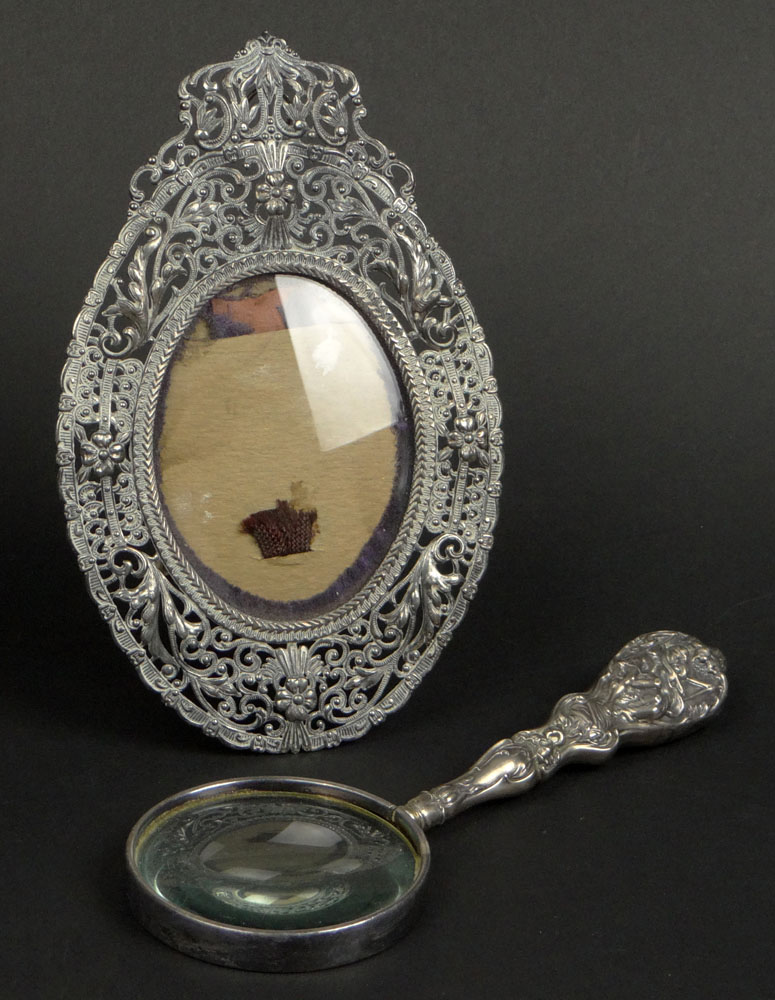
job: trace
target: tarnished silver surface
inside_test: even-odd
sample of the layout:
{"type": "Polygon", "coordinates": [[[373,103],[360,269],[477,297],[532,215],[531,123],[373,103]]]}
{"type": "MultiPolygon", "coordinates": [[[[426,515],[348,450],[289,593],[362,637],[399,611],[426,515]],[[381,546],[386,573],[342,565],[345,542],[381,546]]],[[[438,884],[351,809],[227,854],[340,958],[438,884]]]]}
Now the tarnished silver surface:
{"type": "Polygon", "coordinates": [[[646,634],[628,643],[609,664],[592,688],[585,693],[565,695],[556,705],[546,725],[520,732],[493,745],[463,776],[413,797],[402,809],[424,828],[437,825],[478,803],[492,799],[522,794],[569,761],[603,762],[623,743],[653,744],[673,739],[709,719],[719,708],[728,692],[723,654],[682,633],[662,631],[646,634]]]}
{"type": "MultiPolygon", "coordinates": [[[[169,946],[192,957],[215,964],[256,971],[297,972],[322,969],[354,962],[387,948],[408,931],[415,918],[430,864],[430,849],[422,829],[407,817],[397,816],[395,807],[377,796],[345,785],[312,779],[262,776],[213,783],[181,792],[157,804],[137,821],[127,840],[125,858],[129,879],[129,900],[132,911],[147,930],[169,946]],[[283,931],[232,925],[204,917],[163,897],[141,874],[139,857],[147,831],[163,818],[197,802],[206,807],[226,793],[254,791],[319,795],[322,810],[327,802],[351,804],[392,824],[409,842],[416,853],[416,869],[412,885],[391,904],[363,918],[333,925],[316,926],[313,919],[309,928],[283,931]]],[[[180,838],[180,863],[185,865],[192,848],[186,837],[180,838]]]]}
{"type": "MultiPolygon", "coordinates": [[[[170,946],[195,957],[217,964],[268,971],[303,971],[350,963],[388,947],[410,927],[429,868],[431,854],[423,831],[482,801],[523,793],[570,760],[603,761],[623,742],[657,743],[680,736],[714,716],[726,697],[725,661],[721,653],[684,634],[664,631],[643,635],[624,646],[588,693],[568,695],[561,699],[544,727],[519,733],[496,744],[459,779],[414,797],[405,806],[395,807],[377,797],[351,787],[299,778],[236,779],[186,791],[157,805],[138,821],[128,840],[126,850],[131,906],[146,928],[170,946]],[[325,812],[326,803],[351,803],[392,823],[416,850],[418,862],[413,883],[389,907],[339,924],[284,931],[254,927],[239,927],[215,921],[169,901],[143,877],[139,860],[146,833],[165,817],[200,800],[204,806],[226,792],[310,793],[322,796],[316,813],[325,812]]],[[[171,863],[187,866],[190,843],[185,835],[177,840],[180,856],[171,863]]]]}
{"type": "Polygon", "coordinates": [[[233,747],[273,752],[328,747],[362,735],[402,704],[433,664],[474,594],[491,546],[501,467],[500,410],[489,352],[467,296],[448,258],[429,235],[415,208],[413,174],[386,147],[363,130],[364,109],[355,77],[347,69],[302,60],[279,39],[267,35],[249,43],[233,60],[204,68],[183,81],[180,89],[182,130],[132,177],[130,213],[76,320],[62,380],[57,457],[70,537],[99,610],[146,683],[188,721],[233,747]],[[179,550],[160,502],[153,438],[158,391],[186,324],[206,299],[243,277],[275,271],[318,278],[346,296],[366,315],[393,359],[410,402],[415,434],[413,481],[407,511],[389,552],[368,584],[348,603],[317,619],[279,623],[250,617],[219,599],[179,550]],[[289,683],[305,693],[302,707],[288,697],[289,683]]]}

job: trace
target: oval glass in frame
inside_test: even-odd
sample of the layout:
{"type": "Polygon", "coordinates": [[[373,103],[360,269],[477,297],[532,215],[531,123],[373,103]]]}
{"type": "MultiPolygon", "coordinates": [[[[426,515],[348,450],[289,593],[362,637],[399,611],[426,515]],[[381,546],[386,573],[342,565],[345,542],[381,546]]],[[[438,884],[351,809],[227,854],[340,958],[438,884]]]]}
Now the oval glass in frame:
{"type": "Polygon", "coordinates": [[[95,601],[145,681],[189,721],[232,746],[273,752],[326,747],[360,736],[399,706],[430,668],[473,595],[491,544],[501,469],[500,412],[489,354],[465,291],[415,211],[412,172],[361,126],[365,114],[354,75],[339,67],[302,61],[279,39],[262,35],[230,61],[203,68],[181,84],[183,130],[132,178],[130,214],[77,318],[64,372],[58,431],[58,463],[70,534],[95,601]]]}
{"type": "Polygon", "coordinates": [[[407,505],[412,467],[411,425],[399,378],[362,314],[328,285],[292,274],[267,274],[236,283],[208,300],[176,347],[156,410],[155,459],[161,498],[174,537],[191,564],[223,600],[258,618],[283,622],[315,616],[347,603],[376,572],[397,532],[407,505]]]}

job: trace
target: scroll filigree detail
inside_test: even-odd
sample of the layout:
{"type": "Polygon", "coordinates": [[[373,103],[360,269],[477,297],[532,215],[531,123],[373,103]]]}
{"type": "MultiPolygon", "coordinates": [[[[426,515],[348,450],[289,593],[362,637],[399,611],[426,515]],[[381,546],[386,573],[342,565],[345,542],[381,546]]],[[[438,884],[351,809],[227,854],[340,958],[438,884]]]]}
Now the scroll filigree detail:
{"type": "Polygon", "coordinates": [[[340,67],[301,60],[281,39],[262,35],[228,61],[198,70],[180,84],[182,130],[132,176],[129,216],[77,318],[62,379],[57,458],[70,535],[95,601],[145,681],[189,721],[232,746],[272,752],[327,747],[361,735],[401,705],[432,665],[475,591],[492,538],[501,469],[500,414],[489,354],[468,299],[452,265],[417,215],[411,170],[362,127],[366,112],[354,74],[340,67]],[[275,271],[312,276],[337,288],[368,315],[408,386],[415,432],[415,474],[407,514],[381,569],[360,595],[328,617],[282,626],[252,619],[223,605],[199,578],[167,531],[154,470],[153,422],[158,392],[182,329],[207,298],[250,274],[275,271]]]}
{"type": "Polygon", "coordinates": [[[481,801],[520,794],[548,777],[562,765],[572,760],[603,761],[623,742],[651,744],[673,739],[703,723],[719,709],[728,691],[723,654],[684,634],[664,631],[646,634],[626,644],[587,693],[566,695],[558,702],[545,726],[518,733],[495,744],[460,778],[418,795],[403,807],[424,827],[437,825],[481,801]]]}

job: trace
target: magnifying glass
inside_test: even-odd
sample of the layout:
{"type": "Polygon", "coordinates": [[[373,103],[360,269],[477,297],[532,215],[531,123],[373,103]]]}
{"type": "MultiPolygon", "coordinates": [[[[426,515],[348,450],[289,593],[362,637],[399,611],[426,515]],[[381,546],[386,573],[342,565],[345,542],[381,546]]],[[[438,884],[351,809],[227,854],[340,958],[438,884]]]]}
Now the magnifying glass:
{"type": "Polygon", "coordinates": [[[179,951],[213,963],[250,970],[300,972],[351,963],[388,947],[409,928],[429,870],[430,852],[424,831],[483,801],[522,793],[569,761],[604,761],[623,742],[654,744],[678,737],[715,715],[727,693],[723,654],[684,634],[664,631],[646,634],[625,645],[588,692],[562,697],[544,727],[520,732],[495,744],[461,777],[416,796],[398,807],[372,794],[340,784],[293,777],[262,777],[224,781],[189,789],[159,803],[140,819],[128,837],[126,851],[132,908],[147,930],[179,951]]]}

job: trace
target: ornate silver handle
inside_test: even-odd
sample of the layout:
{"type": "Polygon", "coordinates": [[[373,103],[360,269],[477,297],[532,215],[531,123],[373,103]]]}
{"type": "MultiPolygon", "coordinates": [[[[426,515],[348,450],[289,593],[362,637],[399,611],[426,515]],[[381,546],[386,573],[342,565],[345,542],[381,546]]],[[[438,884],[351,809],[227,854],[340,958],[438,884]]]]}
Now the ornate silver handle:
{"type": "Polygon", "coordinates": [[[418,794],[401,808],[425,829],[438,824],[483,801],[520,794],[548,777],[563,764],[575,760],[602,762],[623,742],[650,744],[674,739],[699,725],[717,713],[728,691],[723,654],[682,633],[660,631],[643,635],[630,642],[617,654],[594,685],[586,693],[565,695],[556,705],[546,726],[518,733],[493,745],[469,770],[455,780],[418,794]]]}

